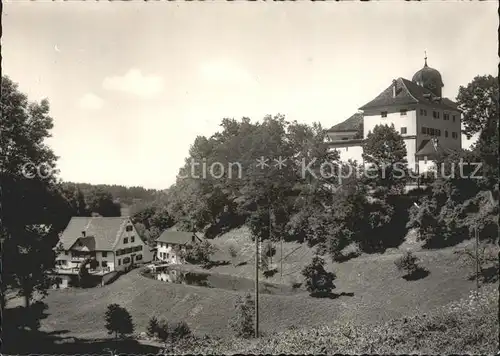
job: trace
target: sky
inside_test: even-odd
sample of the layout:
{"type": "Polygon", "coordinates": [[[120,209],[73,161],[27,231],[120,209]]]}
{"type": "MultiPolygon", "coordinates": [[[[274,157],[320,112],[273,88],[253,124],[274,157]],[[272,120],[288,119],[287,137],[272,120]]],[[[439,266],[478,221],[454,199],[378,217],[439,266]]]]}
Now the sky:
{"type": "MultiPolygon", "coordinates": [[[[390,1],[365,3],[317,2],[81,2],[34,2],[10,0],[3,3],[2,69],[4,75],[8,75],[31,100],[49,99],[54,126],[48,143],[59,157],[60,178],[69,181],[163,189],[173,184],[196,136],[209,136],[218,131],[221,120],[226,117],[239,119],[245,115],[258,122],[267,114],[284,114],[288,120],[306,123],[320,122],[326,129],[346,119],[383,90],[397,77],[411,78],[423,65],[426,50],[429,66],[441,71],[444,83],[443,96],[455,99],[460,85],[467,85],[476,75],[497,74],[497,39],[498,19],[496,2],[402,2],[390,1]]],[[[463,138],[464,148],[471,144],[463,138]]]]}

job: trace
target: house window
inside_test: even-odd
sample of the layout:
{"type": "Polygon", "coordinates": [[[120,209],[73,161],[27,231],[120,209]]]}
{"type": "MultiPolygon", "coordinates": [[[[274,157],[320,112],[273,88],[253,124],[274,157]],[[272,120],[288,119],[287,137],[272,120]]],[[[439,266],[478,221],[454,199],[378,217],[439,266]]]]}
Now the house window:
{"type": "Polygon", "coordinates": [[[440,118],[440,112],[437,112],[437,118],[440,118]]]}
{"type": "Polygon", "coordinates": [[[443,119],[445,120],[449,120],[449,114],[445,113],[443,115],[443,119]]]}
{"type": "Polygon", "coordinates": [[[101,264],[102,267],[108,267],[107,262],[108,261],[102,261],[101,264]]]}
{"type": "Polygon", "coordinates": [[[453,122],[457,121],[456,120],[456,116],[454,114],[452,117],[453,122]]]}
{"type": "Polygon", "coordinates": [[[135,259],[136,259],[136,261],[142,260],[142,255],[140,254],[138,255],[137,255],[135,259]]]}
{"type": "Polygon", "coordinates": [[[166,258],[169,259],[170,257],[169,253],[166,253],[166,258]]]}
{"type": "Polygon", "coordinates": [[[441,136],[441,130],[440,129],[436,129],[437,135],[437,136],[441,136]]]}
{"type": "Polygon", "coordinates": [[[400,116],[406,116],[407,114],[407,110],[405,109],[401,109],[400,112],[400,116]]]}
{"type": "Polygon", "coordinates": [[[131,243],[134,243],[135,239],[135,236],[131,236],[131,243]]]}
{"type": "Polygon", "coordinates": [[[420,115],[423,116],[423,109],[420,109],[420,115]]]}
{"type": "Polygon", "coordinates": [[[100,252],[102,253],[102,257],[107,257],[107,252],[106,251],[102,251],[104,252],[100,252]]]}
{"type": "Polygon", "coordinates": [[[118,259],[118,265],[121,265],[121,259],[118,259]]]}
{"type": "Polygon", "coordinates": [[[407,134],[407,128],[405,127],[401,127],[401,134],[407,134]]]}
{"type": "Polygon", "coordinates": [[[452,136],[455,140],[456,139],[458,138],[458,134],[456,132],[452,132],[452,136]]]}
{"type": "Polygon", "coordinates": [[[130,257],[126,257],[123,259],[123,263],[126,264],[130,262],[130,257]]]}
{"type": "Polygon", "coordinates": [[[427,132],[426,127],[422,127],[422,131],[421,129],[422,134],[427,134],[427,132]]]}
{"type": "Polygon", "coordinates": [[[445,130],[445,137],[448,137],[448,132],[449,131],[445,130]]]}
{"type": "Polygon", "coordinates": [[[126,231],[129,232],[129,231],[133,231],[133,226],[131,225],[127,225],[126,227],[126,231]]]}
{"type": "Polygon", "coordinates": [[[126,236],[123,240],[123,243],[126,244],[128,243],[128,239],[126,236]]]}
{"type": "Polygon", "coordinates": [[[385,118],[386,116],[387,118],[387,111],[383,111],[382,113],[381,111],[381,117],[385,118]]]}
{"type": "Polygon", "coordinates": [[[67,255],[68,255],[68,251],[64,251],[64,254],[67,255]]]}

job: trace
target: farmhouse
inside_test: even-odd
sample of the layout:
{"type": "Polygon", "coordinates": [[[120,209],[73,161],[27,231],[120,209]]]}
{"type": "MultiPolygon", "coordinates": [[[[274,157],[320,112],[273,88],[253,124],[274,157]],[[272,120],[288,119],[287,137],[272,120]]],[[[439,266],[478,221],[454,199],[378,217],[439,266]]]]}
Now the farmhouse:
{"type": "Polygon", "coordinates": [[[341,161],[353,160],[363,164],[363,142],[372,131],[376,125],[393,125],[403,138],[406,146],[408,167],[417,172],[423,172],[429,168],[440,154],[447,154],[461,149],[461,113],[456,103],[442,96],[443,81],[440,72],[428,66],[426,57],[424,67],[414,74],[411,81],[404,78],[394,79],[390,85],[371,101],[359,108],[359,111],[346,120],[334,126],[327,131],[328,143],[331,149],[339,151],[341,161]]]}
{"type": "Polygon", "coordinates": [[[184,263],[184,261],[180,255],[180,252],[185,250],[187,244],[201,243],[202,239],[192,232],[175,231],[170,229],[164,231],[158,238],[156,244],[156,260],[164,262],[174,264],[184,263]]]}
{"type": "Polygon", "coordinates": [[[95,276],[103,276],[128,269],[136,263],[147,262],[151,261],[152,255],[150,249],[140,237],[129,217],[72,217],[68,225],[59,238],[59,242],[56,248],[57,253],[56,262],[56,272],[61,281],[61,287],[66,287],[72,275],[77,275],[82,262],[88,263],[89,273],[95,276]]]}

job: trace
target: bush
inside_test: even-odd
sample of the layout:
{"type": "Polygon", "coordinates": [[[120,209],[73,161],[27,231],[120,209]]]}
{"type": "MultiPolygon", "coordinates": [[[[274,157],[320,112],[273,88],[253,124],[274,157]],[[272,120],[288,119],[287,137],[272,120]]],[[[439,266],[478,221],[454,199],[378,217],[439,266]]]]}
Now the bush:
{"type": "Polygon", "coordinates": [[[415,256],[411,251],[406,251],[405,254],[394,262],[399,271],[405,271],[410,275],[416,272],[419,268],[417,263],[419,258],[415,256]]]}
{"type": "Polygon", "coordinates": [[[192,335],[192,334],[191,330],[186,322],[182,321],[173,324],[169,326],[171,339],[174,342],[184,339],[192,335]]]}
{"type": "Polygon", "coordinates": [[[250,294],[248,292],[244,297],[238,296],[235,305],[235,314],[230,322],[230,326],[238,337],[249,338],[254,334],[254,324],[253,320],[255,311],[255,304],[250,294]]]}
{"type": "Polygon", "coordinates": [[[235,260],[237,256],[237,252],[234,246],[231,245],[230,247],[229,245],[228,252],[233,262],[233,266],[234,265],[236,260],[235,260]]]}
{"type": "Polygon", "coordinates": [[[322,294],[331,293],[331,290],[335,288],[333,281],[336,277],[334,273],[326,271],[324,267],[325,262],[322,257],[316,256],[312,259],[310,264],[305,267],[302,271],[302,275],[305,277],[305,281],[307,289],[311,294],[322,294]]]}

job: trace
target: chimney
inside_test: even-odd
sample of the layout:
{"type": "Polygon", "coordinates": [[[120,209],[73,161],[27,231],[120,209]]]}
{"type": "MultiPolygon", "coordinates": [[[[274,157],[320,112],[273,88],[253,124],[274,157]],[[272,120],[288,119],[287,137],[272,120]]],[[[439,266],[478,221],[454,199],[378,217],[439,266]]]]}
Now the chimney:
{"type": "Polygon", "coordinates": [[[397,82],[394,78],[392,88],[392,93],[394,99],[396,96],[397,82]]]}
{"type": "Polygon", "coordinates": [[[82,236],[85,237],[86,237],[86,231],[82,231],[82,236]]]}

